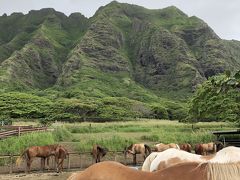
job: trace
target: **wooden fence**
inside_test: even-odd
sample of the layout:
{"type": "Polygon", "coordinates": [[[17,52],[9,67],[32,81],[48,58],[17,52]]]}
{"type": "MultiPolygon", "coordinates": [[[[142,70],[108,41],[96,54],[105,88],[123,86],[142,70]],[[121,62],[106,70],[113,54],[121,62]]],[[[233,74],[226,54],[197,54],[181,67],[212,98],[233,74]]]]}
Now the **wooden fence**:
{"type": "MultiPolygon", "coordinates": [[[[90,152],[81,152],[83,153],[75,152],[70,152],[68,157],[64,161],[64,171],[72,169],[84,169],[90,166],[95,163],[92,158],[90,152]]],[[[26,163],[25,161],[21,163],[20,167],[17,167],[15,163],[17,158],[21,155],[0,155],[0,174],[3,173],[14,173],[25,172],[26,168],[26,163]]],[[[119,162],[126,165],[131,165],[133,162],[132,156],[125,158],[122,151],[109,151],[106,156],[101,159],[101,161],[114,161],[119,162]]],[[[41,165],[40,158],[35,158],[32,164],[31,170],[34,171],[40,171],[41,169],[41,165]]],[[[142,156],[141,155],[137,155],[137,164],[138,166],[142,165],[142,164],[144,160],[142,156]]],[[[54,170],[55,168],[55,161],[53,156],[50,161],[50,170],[54,170]]]]}
{"type": "Polygon", "coordinates": [[[2,139],[13,136],[21,136],[19,135],[27,133],[31,132],[46,131],[47,129],[47,127],[39,127],[23,126],[25,127],[19,126],[8,126],[5,128],[14,129],[12,130],[7,130],[0,132],[0,139],[2,139]]]}

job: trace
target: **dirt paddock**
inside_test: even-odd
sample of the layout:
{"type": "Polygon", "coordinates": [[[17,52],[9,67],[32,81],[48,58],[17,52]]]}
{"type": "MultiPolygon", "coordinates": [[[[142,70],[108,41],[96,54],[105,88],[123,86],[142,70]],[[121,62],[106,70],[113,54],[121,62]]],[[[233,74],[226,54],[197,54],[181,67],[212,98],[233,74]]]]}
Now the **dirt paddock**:
{"type": "Polygon", "coordinates": [[[0,175],[0,180],[66,180],[73,172],[77,172],[77,170],[75,171],[68,172],[56,173],[52,172],[46,173],[35,172],[28,174],[25,173],[11,174],[0,175]]]}

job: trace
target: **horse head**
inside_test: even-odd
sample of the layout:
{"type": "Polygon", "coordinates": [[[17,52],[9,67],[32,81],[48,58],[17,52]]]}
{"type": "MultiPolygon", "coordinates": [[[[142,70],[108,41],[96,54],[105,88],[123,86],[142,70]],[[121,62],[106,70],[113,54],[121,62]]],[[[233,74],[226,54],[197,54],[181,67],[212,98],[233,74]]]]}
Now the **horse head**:
{"type": "Polygon", "coordinates": [[[127,156],[130,152],[131,155],[132,153],[133,144],[132,144],[129,146],[124,148],[123,154],[124,152],[124,157],[127,158],[127,156]]]}
{"type": "Polygon", "coordinates": [[[100,152],[103,158],[106,154],[107,154],[108,150],[107,148],[102,147],[98,146],[97,148],[99,152],[99,154],[100,152]]]}
{"type": "Polygon", "coordinates": [[[216,147],[216,150],[217,152],[224,148],[224,144],[220,141],[216,141],[215,143],[216,147]]]}

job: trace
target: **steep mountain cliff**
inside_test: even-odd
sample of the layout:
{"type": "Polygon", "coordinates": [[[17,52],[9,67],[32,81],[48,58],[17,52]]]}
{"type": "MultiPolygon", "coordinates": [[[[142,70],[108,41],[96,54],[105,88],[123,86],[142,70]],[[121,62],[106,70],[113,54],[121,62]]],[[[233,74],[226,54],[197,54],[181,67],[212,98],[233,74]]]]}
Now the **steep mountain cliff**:
{"type": "MultiPolygon", "coordinates": [[[[164,102],[160,105],[169,108],[169,99],[176,101],[184,99],[194,91],[197,85],[210,77],[228,70],[233,71],[240,69],[240,41],[228,41],[220,39],[208,25],[197,17],[189,17],[177,8],[173,6],[157,10],[150,10],[139,6],[113,2],[98,9],[94,16],[88,19],[79,13],[74,13],[67,17],[63,14],[52,9],[44,9],[37,11],[31,11],[27,14],[14,13],[9,16],[0,16],[0,84],[3,92],[14,90],[21,91],[28,90],[52,90],[66,93],[68,98],[75,98],[81,100],[110,97],[124,97],[149,104],[164,102]]],[[[169,111],[168,117],[172,115],[169,111]]]]}

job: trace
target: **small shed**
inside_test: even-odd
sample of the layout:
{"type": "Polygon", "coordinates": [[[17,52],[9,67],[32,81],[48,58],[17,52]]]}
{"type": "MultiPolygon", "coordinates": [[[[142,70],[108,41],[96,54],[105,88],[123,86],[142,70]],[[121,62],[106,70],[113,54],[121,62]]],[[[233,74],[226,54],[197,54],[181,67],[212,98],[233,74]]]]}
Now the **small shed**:
{"type": "Polygon", "coordinates": [[[217,140],[222,142],[224,145],[225,146],[235,146],[240,147],[240,129],[235,129],[237,130],[233,130],[217,131],[213,131],[212,133],[217,136],[217,140]]]}

